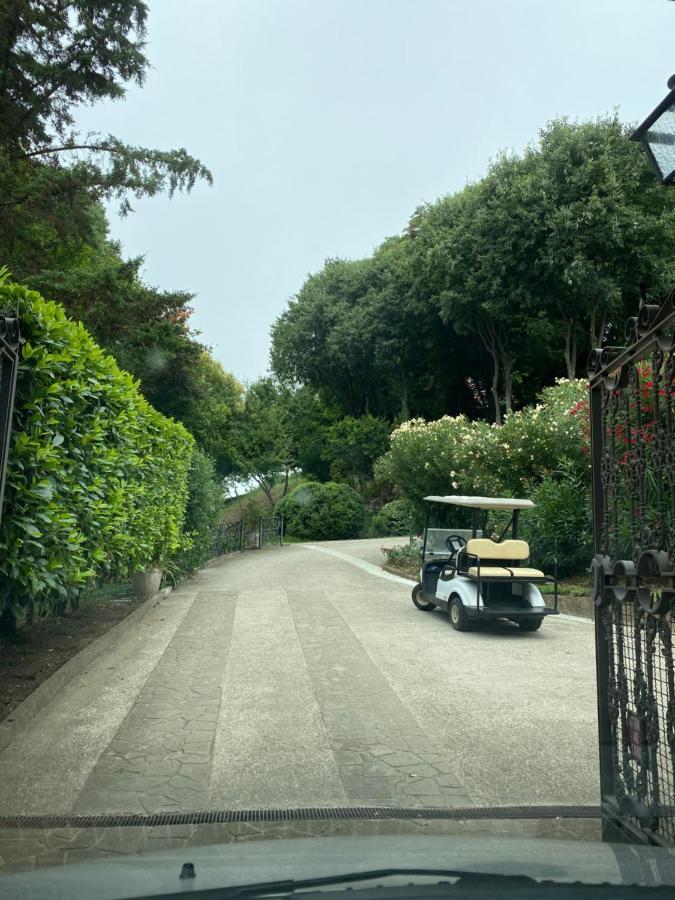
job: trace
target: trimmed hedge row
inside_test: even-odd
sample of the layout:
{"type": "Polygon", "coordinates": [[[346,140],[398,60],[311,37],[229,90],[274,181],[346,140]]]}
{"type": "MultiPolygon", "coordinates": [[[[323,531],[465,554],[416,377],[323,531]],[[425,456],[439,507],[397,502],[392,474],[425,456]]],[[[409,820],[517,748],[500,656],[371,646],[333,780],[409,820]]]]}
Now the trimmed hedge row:
{"type": "Polygon", "coordinates": [[[21,321],[22,343],[3,515],[0,527],[0,605],[16,607],[35,605],[39,613],[60,611],[97,577],[123,577],[166,559],[180,547],[194,440],[183,426],[162,416],[142,397],[136,383],[94,341],[82,325],[68,319],[63,308],[16,284],[0,284],[0,308],[17,311],[21,321]]]}

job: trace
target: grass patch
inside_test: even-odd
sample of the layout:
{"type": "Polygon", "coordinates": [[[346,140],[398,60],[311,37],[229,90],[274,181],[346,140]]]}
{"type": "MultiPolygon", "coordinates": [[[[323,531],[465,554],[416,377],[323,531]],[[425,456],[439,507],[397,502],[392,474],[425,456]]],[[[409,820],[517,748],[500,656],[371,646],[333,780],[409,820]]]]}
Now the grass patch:
{"type": "MultiPolygon", "coordinates": [[[[273,505],[271,506],[267,496],[261,488],[256,488],[237,497],[228,498],[224,503],[223,523],[229,523],[235,522],[243,518],[249,521],[259,518],[273,515],[274,506],[281,500],[284,492],[283,480],[272,488],[273,505]]],[[[291,475],[288,484],[288,492],[307,479],[300,475],[291,475]]]]}
{"type": "MultiPolygon", "coordinates": [[[[588,576],[573,576],[559,581],[558,586],[558,594],[576,597],[587,597],[592,595],[592,590],[588,576]]],[[[544,595],[554,595],[554,584],[539,585],[540,592],[544,595]]]]}

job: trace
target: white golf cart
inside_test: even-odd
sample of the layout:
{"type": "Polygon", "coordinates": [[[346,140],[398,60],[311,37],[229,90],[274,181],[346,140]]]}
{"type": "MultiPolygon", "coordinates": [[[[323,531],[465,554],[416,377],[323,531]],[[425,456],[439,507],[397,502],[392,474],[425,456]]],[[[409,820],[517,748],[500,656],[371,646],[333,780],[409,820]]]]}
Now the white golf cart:
{"type": "Polygon", "coordinates": [[[412,599],[416,607],[424,612],[439,608],[447,610],[453,629],[464,631],[479,623],[504,618],[517,623],[524,631],[534,631],[540,628],[545,617],[557,614],[557,577],[546,576],[542,571],[522,565],[529,558],[529,545],[518,537],[519,511],[534,507],[532,501],[524,499],[472,497],[472,496],[426,496],[427,508],[419,583],[413,588],[412,599]],[[434,504],[471,509],[471,528],[429,528],[431,511],[434,504]],[[488,517],[491,512],[511,513],[510,519],[497,540],[488,539],[488,517]],[[537,584],[554,583],[554,608],[547,608],[537,584]]]}

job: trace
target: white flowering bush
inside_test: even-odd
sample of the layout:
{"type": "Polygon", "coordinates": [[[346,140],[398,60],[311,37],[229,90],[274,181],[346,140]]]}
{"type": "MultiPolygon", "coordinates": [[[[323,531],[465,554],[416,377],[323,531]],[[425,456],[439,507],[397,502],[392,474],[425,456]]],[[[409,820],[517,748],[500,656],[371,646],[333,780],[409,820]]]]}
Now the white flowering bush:
{"type": "Polygon", "coordinates": [[[583,484],[590,484],[590,462],[587,445],[587,411],[588,381],[559,379],[554,386],[543,390],[538,404],[511,414],[501,426],[481,421],[471,421],[464,416],[446,417],[431,422],[415,419],[405,422],[392,433],[390,450],[377,461],[375,469],[377,478],[394,482],[402,495],[419,504],[423,496],[430,494],[516,495],[531,492],[543,479],[556,476],[562,460],[567,461],[583,484]]]}

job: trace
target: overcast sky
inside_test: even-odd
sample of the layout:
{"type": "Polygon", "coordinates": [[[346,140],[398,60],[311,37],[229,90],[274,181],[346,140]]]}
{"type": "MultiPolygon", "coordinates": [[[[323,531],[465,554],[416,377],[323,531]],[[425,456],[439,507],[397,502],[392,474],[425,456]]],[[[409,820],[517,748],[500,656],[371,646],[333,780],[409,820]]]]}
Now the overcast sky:
{"type": "Polygon", "coordinates": [[[129,255],[145,255],[145,280],[163,288],[180,288],[196,292],[194,324],[224,366],[243,379],[254,379],[268,368],[269,327],[309,273],[318,270],[326,258],[367,256],[387,235],[399,233],[417,205],[454,191],[481,175],[499,149],[522,149],[551,117],[591,118],[617,108],[624,121],[640,121],[666,93],[666,80],[675,70],[675,3],[663,0],[150,0],[147,52],[153,68],[143,89],[130,88],[125,101],[98,105],[79,114],[80,127],[112,133],[130,143],[159,148],[185,147],[213,170],[214,186],[198,185],[190,195],[137,201],[134,214],[122,220],[111,207],[111,232],[129,255]]]}

